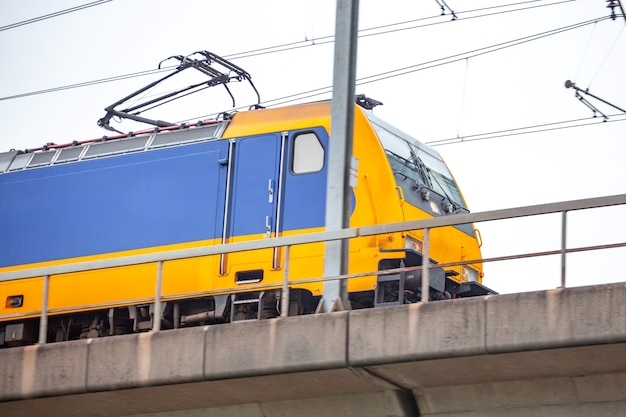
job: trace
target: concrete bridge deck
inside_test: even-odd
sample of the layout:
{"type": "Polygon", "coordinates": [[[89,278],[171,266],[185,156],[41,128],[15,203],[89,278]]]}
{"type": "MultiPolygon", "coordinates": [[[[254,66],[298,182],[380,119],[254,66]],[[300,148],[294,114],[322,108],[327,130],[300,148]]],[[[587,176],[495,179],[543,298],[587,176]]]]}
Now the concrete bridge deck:
{"type": "Polygon", "coordinates": [[[1,417],[28,416],[98,417],[102,416],[183,417],[281,417],[338,416],[355,417],[404,416],[486,417],[513,416],[626,416],[626,283],[457,300],[193,328],[0,350],[0,413],[1,417]]]}

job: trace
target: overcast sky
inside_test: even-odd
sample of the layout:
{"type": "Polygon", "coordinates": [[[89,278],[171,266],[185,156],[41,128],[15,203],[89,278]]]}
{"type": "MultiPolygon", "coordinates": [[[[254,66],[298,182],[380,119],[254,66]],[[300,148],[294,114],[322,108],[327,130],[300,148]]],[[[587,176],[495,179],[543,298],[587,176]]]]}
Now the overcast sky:
{"type": "MultiPolygon", "coordinates": [[[[604,0],[537,1],[446,0],[449,7],[441,16],[440,0],[361,0],[359,24],[357,90],[384,103],[375,113],[423,142],[432,144],[445,158],[473,212],[626,193],[624,158],[626,151],[626,114],[587,95],[582,95],[599,111],[595,113],[575,97],[575,91],[564,86],[566,80],[623,110],[626,106],[626,19],[619,14],[614,21],[604,0]]],[[[335,1],[325,0],[278,0],[225,2],[194,0],[116,0],[99,2],[59,0],[0,1],[0,127],[0,150],[37,148],[48,142],[63,143],[100,137],[108,133],[96,125],[105,107],[164,74],[130,77],[114,82],[91,82],[156,69],[161,59],[205,49],[227,58],[250,73],[265,106],[331,98],[335,1]],[[90,6],[43,19],[28,20],[85,5],[90,6]],[[59,88],[84,83],[90,84],[79,88],[59,88]]],[[[486,257],[560,248],[560,215],[543,218],[480,224],[486,257]]],[[[560,284],[559,258],[486,264],[485,284],[502,293],[554,288],[560,284]]],[[[568,243],[572,246],[625,241],[624,209],[611,208],[587,213],[570,213],[568,243]]],[[[568,257],[568,284],[575,285],[623,281],[619,260],[626,252],[622,249],[568,257]]],[[[201,98],[161,109],[157,117],[169,121],[196,120],[231,108],[225,91],[212,89],[201,98]]],[[[233,86],[237,106],[246,107],[256,100],[248,85],[233,86]]],[[[123,132],[140,127],[112,123],[123,132]]]]}

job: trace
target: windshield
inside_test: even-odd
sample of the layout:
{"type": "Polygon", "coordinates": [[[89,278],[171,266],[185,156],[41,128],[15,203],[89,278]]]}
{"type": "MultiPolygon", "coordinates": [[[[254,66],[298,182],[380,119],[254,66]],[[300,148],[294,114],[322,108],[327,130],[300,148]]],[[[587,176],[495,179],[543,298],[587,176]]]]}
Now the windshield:
{"type": "Polygon", "coordinates": [[[399,175],[404,178],[410,178],[419,186],[426,187],[446,198],[458,206],[464,207],[464,202],[451,174],[437,153],[400,132],[393,132],[389,129],[380,125],[374,120],[370,120],[385,150],[395,175],[399,175]]]}

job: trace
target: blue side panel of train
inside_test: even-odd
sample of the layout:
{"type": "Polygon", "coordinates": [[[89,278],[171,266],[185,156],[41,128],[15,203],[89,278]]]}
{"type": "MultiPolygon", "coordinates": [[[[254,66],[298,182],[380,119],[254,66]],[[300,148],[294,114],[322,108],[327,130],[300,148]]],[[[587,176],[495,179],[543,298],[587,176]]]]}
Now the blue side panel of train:
{"type": "MultiPolygon", "coordinates": [[[[293,141],[296,133],[291,132],[286,142],[284,152],[281,151],[281,134],[271,134],[247,137],[237,140],[235,145],[231,205],[229,219],[228,237],[265,233],[269,224],[270,232],[276,232],[276,227],[284,231],[323,227],[325,223],[325,213],[327,170],[327,159],[321,171],[304,174],[295,174],[290,170],[293,141]],[[281,162],[281,153],[285,156],[281,162]],[[279,203],[281,205],[279,218],[279,203]]],[[[328,149],[328,137],[324,129],[314,129],[324,148],[328,149]]]]}
{"type": "MultiPolygon", "coordinates": [[[[285,157],[281,162],[281,138],[278,133],[237,139],[234,147],[231,197],[229,211],[225,207],[229,141],[220,140],[120,155],[0,174],[0,267],[34,263],[219,238],[223,235],[224,213],[228,213],[227,236],[251,235],[266,232],[268,223],[272,232],[276,232],[279,201],[282,215],[279,227],[282,231],[324,226],[326,167],[320,172],[296,175],[289,170],[292,137],[286,142],[285,157]],[[282,198],[278,198],[278,184],[281,171],[282,198]]],[[[328,138],[323,129],[315,129],[327,150],[328,138]]]]}
{"type": "MultiPolygon", "coordinates": [[[[284,230],[293,230],[309,228],[323,227],[325,223],[327,173],[328,169],[328,136],[324,129],[314,129],[315,134],[319,138],[326,150],[324,167],[321,171],[307,174],[295,175],[292,173],[289,165],[285,169],[285,193],[283,201],[283,206],[282,225],[284,230]]],[[[288,143],[289,145],[286,150],[287,159],[290,160],[293,150],[293,136],[290,136],[288,143]]]]}
{"type": "Polygon", "coordinates": [[[11,173],[0,176],[0,267],[69,258],[214,238],[221,232],[226,173],[217,160],[227,157],[227,143],[216,141],[206,143],[124,155],[11,173]]]}
{"type": "Polygon", "coordinates": [[[254,234],[262,234],[267,231],[266,226],[270,226],[270,231],[275,231],[274,223],[277,211],[277,188],[279,168],[280,143],[280,135],[267,135],[246,137],[238,140],[235,145],[233,167],[234,171],[231,204],[231,215],[229,219],[229,236],[238,236],[254,234]]]}

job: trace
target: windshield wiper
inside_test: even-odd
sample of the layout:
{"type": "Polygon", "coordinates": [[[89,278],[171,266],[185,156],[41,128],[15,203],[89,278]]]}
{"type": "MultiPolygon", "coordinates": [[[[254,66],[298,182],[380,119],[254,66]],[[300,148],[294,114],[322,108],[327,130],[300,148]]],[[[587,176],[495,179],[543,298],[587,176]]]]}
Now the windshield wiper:
{"type": "Polygon", "coordinates": [[[422,160],[415,152],[409,144],[409,149],[411,154],[411,158],[418,171],[419,175],[423,182],[427,187],[433,189],[432,184],[428,170],[428,169],[422,160]]]}
{"type": "Polygon", "coordinates": [[[432,175],[431,171],[427,168],[429,178],[433,179],[441,191],[444,195],[449,204],[447,207],[444,207],[444,210],[451,214],[455,213],[462,209],[463,211],[469,212],[469,210],[459,203],[451,199],[449,195],[446,193],[445,189],[439,181],[436,175],[432,175]]]}

